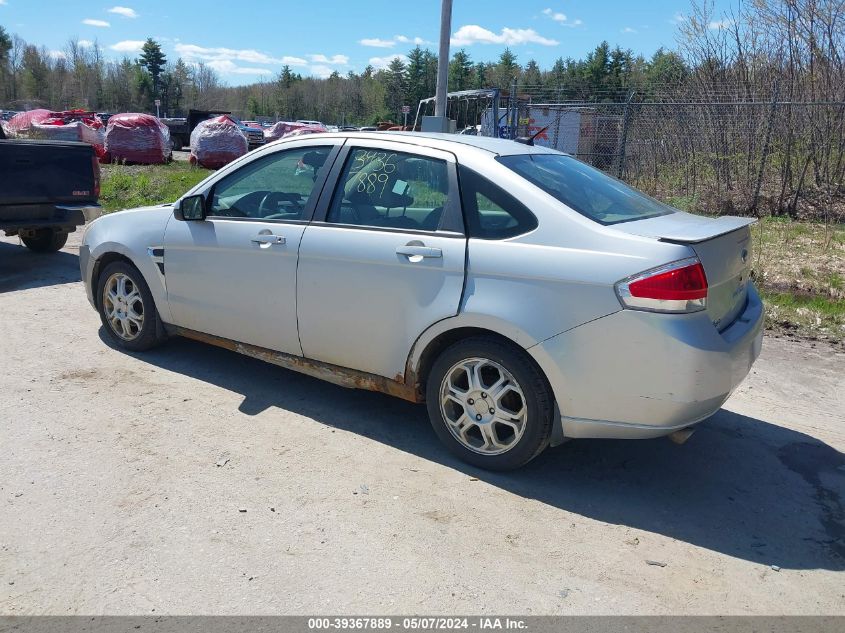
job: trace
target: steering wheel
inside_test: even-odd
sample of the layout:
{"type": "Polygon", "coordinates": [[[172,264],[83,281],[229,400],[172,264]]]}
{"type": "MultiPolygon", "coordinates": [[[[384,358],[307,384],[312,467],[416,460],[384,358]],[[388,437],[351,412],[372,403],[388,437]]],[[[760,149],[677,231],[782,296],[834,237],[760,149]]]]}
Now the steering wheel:
{"type": "Polygon", "coordinates": [[[293,204],[300,204],[303,196],[297,193],[277,192],[270,191],[264,196],[259,205],[258,212],[260,217],[266,217],[267,214],[278,212],[278,206],[279,202],[289,202],[293,204]]]}
{"type": "Polygon", "coordinates": [[[224,209],[220,208],[219,198],[215,194],[212,207],[215,211],[210,215],[220,215],[226,217],[248,217],[248,214],[237,208],[236,206],[228,207],[224,209]]]}

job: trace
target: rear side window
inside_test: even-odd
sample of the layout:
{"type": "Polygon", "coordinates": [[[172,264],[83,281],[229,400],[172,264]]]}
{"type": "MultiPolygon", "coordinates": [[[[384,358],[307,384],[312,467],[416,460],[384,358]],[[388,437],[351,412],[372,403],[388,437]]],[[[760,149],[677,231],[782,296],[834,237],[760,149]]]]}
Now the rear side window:
{"type": "Polygon", "coordinates": [[[672,213],[673,209],[616,179],[569,156],[558,154],[521,154],[497,157],[498,161],[577,212],[601,224],[606,225],[655,217],[672,213]]]}
{"type": "Polygon", "coordinates": [[[328,223],[409,230],[437,231],[450,196],[450,187],[446,161],[407,153],[367,148],[355,148],[350,154],[340,178],[327,218],[328,223]]]}
{"type": "Polygon", "coordinates": [[[503,189],[474,171],[461,165],[459,171],[462,200],[469,236],[484,239],[505,239],[526,233],[535,229],[538,224],[536,217],[521,203],[503,189]]]}

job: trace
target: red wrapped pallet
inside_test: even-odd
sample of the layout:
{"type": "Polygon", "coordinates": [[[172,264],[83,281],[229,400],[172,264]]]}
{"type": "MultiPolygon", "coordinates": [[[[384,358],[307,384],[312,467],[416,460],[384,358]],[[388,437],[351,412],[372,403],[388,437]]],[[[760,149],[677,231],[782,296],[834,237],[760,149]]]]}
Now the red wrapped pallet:
{"type": "Polygon", "coordinates": [[[28,138],[32,132],[32,128],[33,124],[42,122],[52,117],[53,113],[45,109],[30,110],[32,111],[20,112],[15,115],[8,121],[4,123],[4,131],[9,138],[28,138]]]}
{"type": "Polygon", "coordinates": [[[97,156],[102,158],[104,154],[104,136],[105,132],[102,122],[95,113],[81,110],[76,110],[57,112],[41,109],[16,114],[4,127],[6,134],[11,138],[29,138],[68,141],[79,141],[87,143],[93,146],[97,156]]]}
{"type": "Polygon", "coordinates": [[[108,121],[105,136],[105,149],[111,161],[139,164],[159,164],[169,162],[171,154],[171,147],[169,129],[156,116],[140,113],[123,113],[111,116],[108,121]]]}
{"type": "Polygon", "coordinates": [[[311,134],[320,133],[324,133],[327,131],[325,127],[309,126],[305,126],[294,130],[283,136],[283,138],[302,136],[311,134]]]}
{"type": "Polygon", "coordinates": [[[91,126],[82,121],[73,121],[63,124],[60,119],[52,118],[42,123],[33,123],[31,137],[50,140],[73,141],[80,141],[93,145],[96,155],[101,159],[104,154],[104,136],[105,130],[100,122],[99,127],[91,126]]]}
{"type": "Polygon", "coordinates": [[[248,149],[248,141],[245,135],[239,129],[234,121],[227,116],[223,115],[219,117],[200,122],[191,133],[190,141],[191,149],[190,163],[213,169],[217,169],[247,153],[248,149]]]}
{"type": "Polygon", "coordinates": [[[305,127],[305,124],[292,122],[280,121],[275,124],[264,132],[266,142],[270,142],[278,140],[295,130],[305,127]]]}

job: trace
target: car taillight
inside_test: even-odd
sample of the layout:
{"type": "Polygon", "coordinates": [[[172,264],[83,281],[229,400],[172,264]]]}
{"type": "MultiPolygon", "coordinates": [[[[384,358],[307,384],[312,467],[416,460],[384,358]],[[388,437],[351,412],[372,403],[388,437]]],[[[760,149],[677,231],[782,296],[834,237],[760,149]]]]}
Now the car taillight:
{"type": "Polygon", "coordinates": [[[92,158],[93,173],[94,183],[94,196],[97,200],[100,194],[101,176],[100,166],[99,161],[95,154],[92,158]]]}
{"type": "Polygon", "coordinates": [[[705,310],[708,290],[708,283],[704,269],[698,258],[688,258],[640,273],[616,283],[616,292],[622,304],[627,308],[660,312],[684,313],[705,310]]]}

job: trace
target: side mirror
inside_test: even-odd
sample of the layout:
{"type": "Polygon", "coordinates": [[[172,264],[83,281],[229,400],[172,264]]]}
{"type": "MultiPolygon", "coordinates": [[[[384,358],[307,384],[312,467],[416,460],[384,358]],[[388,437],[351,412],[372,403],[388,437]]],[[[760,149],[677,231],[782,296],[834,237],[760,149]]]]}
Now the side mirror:
{"type": "Polygon", "coordinates": [[[174,210],[174,215],[177,220],[188,221],[199,221],[204,220],[206,216],[205,209],[205,198],[201,195],[195,195],[183,199],[176,204],[174,210]]]}

